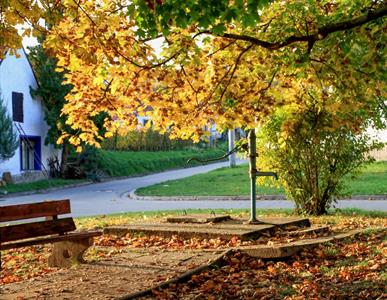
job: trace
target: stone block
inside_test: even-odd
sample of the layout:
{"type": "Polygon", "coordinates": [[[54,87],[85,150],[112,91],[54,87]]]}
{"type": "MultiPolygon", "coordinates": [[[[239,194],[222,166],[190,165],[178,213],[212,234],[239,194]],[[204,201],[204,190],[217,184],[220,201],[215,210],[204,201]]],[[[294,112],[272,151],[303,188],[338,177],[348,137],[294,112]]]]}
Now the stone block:
{"type": "Polygon", "coordinates": [[[6,182],[8,184],[13,184],[14,182],[13,178],[11,174],[11,172],[4,172],[2,175],[2,180],[6,182]]]}

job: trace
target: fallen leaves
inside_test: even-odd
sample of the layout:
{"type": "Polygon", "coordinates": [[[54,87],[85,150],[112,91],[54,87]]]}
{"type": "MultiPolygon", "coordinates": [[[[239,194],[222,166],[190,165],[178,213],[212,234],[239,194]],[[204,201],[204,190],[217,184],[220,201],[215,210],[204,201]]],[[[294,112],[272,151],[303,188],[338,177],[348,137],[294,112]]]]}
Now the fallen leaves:
{"type": "Polygon", "coordinates": [[[113,235],[106,235],[98,237],[95,242],[95,245],[100,246],[106,246],[123,247],[125,246],[139,248],[144,248],[155,247],[163,249],[214,249],[230,247],[235,247],[240,245],[243,243],[236,236],[232,237],[229,241],[218,238],[216,239],[201,239],[197,238],[185,239],[174,234],[172,237],[166,238],[154,235],[146,236],[135,236],[128,234],[122,237],[118,237],[113,235]]]}
{"type": "Polygon", "coordinates": [[[50,247],[40,246],[35,246],[33,247],[27,247],[5,251],[1,251],[1,267],[0,284],[4,284],[16,282],[44,275],[58,269],[54,268],[49,268],[47,265],[47,259],[51,252],[50,247]]]}
{"type": "MultiPolygon", "coordinates": [[[[216,270],[212,270],[193,276],[189,282],[173,286],[165,290],[155,292],[154,297],[162,299],[216,299],[222,298],[253,299],[312,299],[321,297],[334,299],[336,298],[373,299],[382,295],[386,279],[387,253],[387,242],[385,238],[385,231],[375,230],[367,230],[364,234],[342,241],[333,241],[310,250],[306,250],[294,257],[285,261],[265,261],[237,253],[228,257],[225,265],[216,270]]],[[[280,230],[272,236],[264,236],[255,241],[241,241],[236,235],[229,240],[192,238],[184,239],[178,236],[171,237],[128,235],[121,237],[106,235],[95,238],[95,247],[91,247],[87,253],[87,260],[113,261],[125,251],[143,251],[137,249],[148,249],[145,251],[176,251],[190,249],[201,251],[221,250],[233,247],[259,244],[263,245],[285,243],[290,240],[317,237],[314,233],[297,236],[280,230]]],[[[0,284],[7,284],[46,275],[59,269],[47,268],[47,258],[50,253],[51,245],[14,249],[1,252],[2,266],[0,284]]],[[[339,232],[347,228],[369,228],[376,225],[381,226],[387,222],[379,218],[342,217],[341,220],[329,216],[312,220],[316,223],[331,225],[330,234],[339,232]]],[[[86,277],[79,280],[94,280],[86,277]]],[[[160,281],[169,279],[160,277],[160,281]]],[[[196,267],[188,264],[187,268],[196,267]]]]}
{"type": "Polygon", "coordinates": [[[306,250],[286,261],[279,262],[265,261],[247,256],[238,252],[226,258],[226,264],[220,268],[209,271],[193,276],[188,282],[177,285],[172,285],[167,289],[160,291],[155,291],[153,296],[160,299],[308,299],[382,299],[385,295],[385,272],[387,265],[387,260],[382,252],[386,249],[385,236],[385,231],[372,232],[374,233],[360,235],[354,240],[337,241],[328,245],[322,245],[310,250],[306,250]],[[324,248],[334,246],[337,251],[336,255],[323,258],[324,248]],[[350,259],[346,256],[348,249],[356,249],[360,251],[352,251],[350,259]]]}

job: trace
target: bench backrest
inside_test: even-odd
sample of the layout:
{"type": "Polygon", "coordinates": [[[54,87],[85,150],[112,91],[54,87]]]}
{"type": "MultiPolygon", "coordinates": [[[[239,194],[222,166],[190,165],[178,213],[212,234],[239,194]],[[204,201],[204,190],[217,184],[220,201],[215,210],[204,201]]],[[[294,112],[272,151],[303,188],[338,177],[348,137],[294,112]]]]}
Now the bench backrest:
{"type": "Polygon", "coordinates": [[[1,226],[5,224],[0,224],[0,243],[36,237],[56,234],[62,235],[67,232],[75,230],[76,227],[72,218],[68,218],[58,219],[58,215],[66,214],[71,212],[70,204],[70,200],[66,199],[65,200],[49,201],[17,205],[3,206],[0,207],[0,223],[14,221],[22,221],[25,223],[19,224],[11,224],[4,226],[1,226]],[[40,221],[30,220],[28,219],[41,218],[46,217],[46,221],[40,221]]]}

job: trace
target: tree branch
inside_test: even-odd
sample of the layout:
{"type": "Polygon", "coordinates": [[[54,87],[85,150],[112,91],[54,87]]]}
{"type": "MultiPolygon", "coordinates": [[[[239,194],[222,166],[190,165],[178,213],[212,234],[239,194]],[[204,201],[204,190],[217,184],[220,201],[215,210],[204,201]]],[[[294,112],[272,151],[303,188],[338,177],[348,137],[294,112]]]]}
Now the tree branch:
{"type": "Polygon", "coordinates": [[[188,83],[191,88],[195,93],[196,94],[199,92],[195,89],[190,81],[188,76],[185,70],[183,65],[180,65],[181,68],[184,75],[185,76],[188,83]]]}
{"type": "MultiPolygon", "coordinates": [[[[239,40],[246,41],[258,46],[271,50],[277,50],[281,48],[285,47],[291,44],[301,42],[307,42],[309,46],[313,45],[315,41],[324,39],[330,34],[336,32],[349,30],[358,27],[374,20],[378,19],[387,15],[387,3],[379,8],[374,10],[370,10],[365,14],[359,17],[353,19],[331,24],[326,25],[318,28],[316,34],[307,34],[303,36],[291,36],[283,41],[279,42],[268,42],[257,38],[253,36],[236,34],[230,33],[225,33],[217,36],[235,40],[239,40]]],[[[215,35],[210,31],[203,31],[198,34],[208,34],[215,35]]]]}
{"type": "Polygon", "coordinates": [[[239,54],[236,60],[232,71],[229,79],[227,83],[220,96],[219,101],[221,101],[224,96],[224,95],[230,84],[232,79],[233,78],[236,71],[239,65],[239,63],[245,53],[249,51],[254,45],[249,45],[249,46],[243,49],[239,54]]]}

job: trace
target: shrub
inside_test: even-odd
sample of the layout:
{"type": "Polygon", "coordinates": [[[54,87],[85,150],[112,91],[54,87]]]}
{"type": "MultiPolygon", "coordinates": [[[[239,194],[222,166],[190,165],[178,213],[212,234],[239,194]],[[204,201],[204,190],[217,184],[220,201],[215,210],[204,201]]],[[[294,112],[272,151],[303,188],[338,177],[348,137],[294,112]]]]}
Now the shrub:
{"type": "Polygon", "coordinates": [[[343,188],[343,182],[344,176],[357,170],[359,166],[373,160],[367,153],[381,145],[372,141],[364,132],[351,130],[348,126],[332,126],[330,115],[325,111],[312,105],[301,114],[296,115],[281,111],[274,115],[258,133],[258,152],[260,156],[258,162],[259,166],[265,169],[270,169],[277,172],[287,194],[295,203],[297,212],[301,213],[317,215],[325,214],[336,197],[341,195],[343,188]],[[289,125],[292,129],[290,134],[283,136],[284,128],[289,129],[289,125]]]}
{"type": "Polygon", "coordinates": [[[130,131],[129,133],[124,136],[115,135],[111,138],[104,140],[101,147],[105,150],[126,151],[157,151],[176,150],[180,150],[189,147],[193,146],[193,142],[191,141],[177,139],[172,141],[169,137],[169,134],[162,134],[150,128],[146,130],[144,129],[134,131],[130,131]]]}

